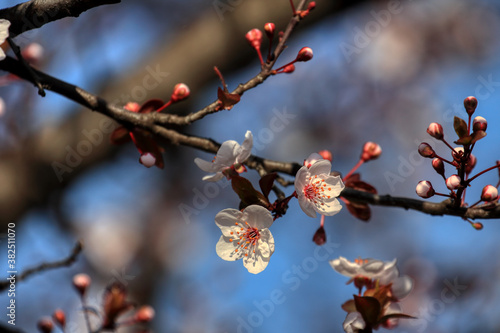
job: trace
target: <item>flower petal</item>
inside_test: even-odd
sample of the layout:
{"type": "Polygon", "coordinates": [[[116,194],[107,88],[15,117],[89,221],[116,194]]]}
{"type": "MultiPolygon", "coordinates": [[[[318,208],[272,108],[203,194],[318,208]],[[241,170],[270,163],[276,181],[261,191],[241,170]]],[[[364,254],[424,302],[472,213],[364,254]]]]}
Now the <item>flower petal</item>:
{"type": "Polygon", "coordinates": [[[202,178],[203,181],[216,182],[224,178],[224,176],[221,172],[217,172],[217,173],[211,175],[207,175],[202,178]]]}
{"type": "Polygon", "coordinates": [[[329,186],[325,187],[324,194],[333,197],[338,197],[342,191],[345,187],[345,186],[340,177],[338,176],[328,176],[324,179],[325,183],[329,186]]]}
{"type": "Polygon", "coordinates": [[[216,245],[216,252],[219,257],[224,260],[229,261],[235,261],[240,259],[244,257],[245,253],[241,251],[235,251],[236,248],[239,247],[236,242],[231,242],[228,237],[221,236],[217,244],[216,245]]]}
{"type": "Polygon", "coordinates": [[[236,157],[240,146],[236,141],[232,140],[227,141],[223,142],[218,151],[214,163],[217,167],[217,171],[222,171],[222,169],[232,166],[236,161],[236,157]]]}
{"type": "Polygon", "coordinates": [[[215,168],[214,163],[204,160],[200,158],[195,158],[194,161],[197,166],[202,170],[206,172],[214,173],[214,172],[218,171],[216,167],[215,168]]]}
{"type": "Polygon", "coordinates": [[[323,174],[325,175],[329,175],[331,171],[331,163],[327,160],[320,160],[315,163],[309,168],[309,172],[313,175],[319,175],[323,174]]]}
{"type": "Polygon", "coordinates": [[[413,282],[411,278],[407,276],[403,276],[395,279],[392,282],[392,291],[395,297],[399,299],[401,299],[407,296],[411,291],[413,287],[413,282]]]}
{"type": "Polygon", "coordinates": [[[253,136],[251,131],[247,131],[245,135],[245,138],[239,150],[239,152],[236,158],[236,162],[241,163],[245,162],[251,154],[251,150],[253,146],[253,136]]]}
{"type": "Polygon", "coordinates": [[[258,243],[258,247],[256,251],[260,255],[264,258],[269,258],[274,252],[275,248],[274,239],[271,233],[268,229],[265,229],[260,232],[261,237],[258,243]]]}
{"type": "Polygon", "coordinates": [[[259,229],[259,230],[269,228],[273,222],[273,218],[269,210],[261,206],[257,205],[250,205],[244,209],[242,218],[252,227],[259,229]]]}
{"type": "Polygon", "coordinates": [[[261,256],[256,256],[258,255],[251,256],[249,255],[248,257],[244,257],[243,262],[244,267],[247,268],[248,272],[255,274],[257,274],[263,271],[267,266],[269,262],[269,258],[266,259],[261,256]]]}
{"type": "Polygon", "coordinates": [[[346,318],[343,323],[343,327],[345,332],[348,333],[353,333],[365,328],[366,324],[363,319],[361,314],[358,312],[352,312],[347,314],[346,318]]]}
{"type": "Polygon", "coordinates": [[[228,237],[232,237],[231,232],[236,227],[236,223],[240,223],[239,222],[243,214],[239,210],[233,209],[224,209],[218,213],[215,217],[215,221],[216,225],[220,228],[224,236],[228,237]]]}
{"type": "Polygon", "coordinates": [[[334,270],[343,275],[349,277],[353,277],[357,275],[361,267],[360,265],[354,262],[350,262],[350,261],[343,257],[340,257],[337,259],[329,261],[330,264],[334,270]]]}
{"type": "Polygon", "coordinates": [[[310,176],[309,170],[306,166],[302,166],[299,170],[296,175],[294,184],[295,186],[295,190],[298,195],[303,195],[303,192],[304,188],[308,183],[307,181],[310,176]]]}
{"type": "Polygon", "coordinates": [[[302,194],[303,195],[299,195],[298,198],[299,204],[301,208],[306,214],[307,215],[313,218],[316,218],[316,210],[314,204],[309,200],[302,194]]]}

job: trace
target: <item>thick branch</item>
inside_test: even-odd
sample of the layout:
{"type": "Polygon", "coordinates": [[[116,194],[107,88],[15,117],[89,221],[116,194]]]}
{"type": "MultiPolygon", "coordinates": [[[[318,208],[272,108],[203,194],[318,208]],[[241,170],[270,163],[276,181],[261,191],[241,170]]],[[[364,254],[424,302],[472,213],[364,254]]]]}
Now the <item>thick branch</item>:
{"type": "MultiPolygon", "coordinates": [[[[59,261],[43,263],[35,267],[26,270],[21,274],[16,277],[16,282],[22,281],[30,276],[47,270],[52,269],[69,266],[75,262],[83,247],[81,242],[79,240],[68,257],[59,261]]],[[[2,281],[0,284],[0,291],[6,290],[10,285],[10,281],[2,281]]]]}
{"type": "Polygon", "coordinates": [[[0,10],[0,18],[6,19],[10,21],[11,25],[9,29],[9,36],[12,38],[27,31],[38,28],[47,23],[52,22],[67,17],[77,17],[82,13],[97,6],[118,3],[122,0],[32,0],[12,7],[0,10]]]}

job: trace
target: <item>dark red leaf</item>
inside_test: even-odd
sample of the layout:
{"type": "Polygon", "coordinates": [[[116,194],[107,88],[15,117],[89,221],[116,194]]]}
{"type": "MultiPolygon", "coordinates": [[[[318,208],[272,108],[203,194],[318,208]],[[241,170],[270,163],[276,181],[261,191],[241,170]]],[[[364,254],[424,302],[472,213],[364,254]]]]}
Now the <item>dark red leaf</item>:
{"type": "Polygon", "coordinates": [[[240,101],[240,95],[236,94],[232,94],[228,92],[226,92],[219,87],[218,88],[218,93],[217,91],[218,99],[221,101],[223,109],[230,110],[233,106],[234,105],[240,101]]]}
{"type": "Polygon", "coordinates": [[[164,163],[162,153],[162,149],[154,140],[150,133],[142,129],[136,128],[131,132],[134,138],[134,142],[141,155],[148,152],[154,156],[156,160],[155,164],[158,168],[163,169],[164,167],[164,163]]]}
{"type": "Polygon", "coordinates": [[[455,131],[459,138],[460,139],[461,139],[466,136],[468,136],[467,123],[462,119],[456,116],[454,118],[454,127],[455,131]]]}
{"type": "Polygon", "coordinates": [[[268,200],[268,196],[272,188],[274,181],[277,177],[277,173],[271,173],[262,177],[259,181],[259,185],[263,195],[264,195],[267,200],[268,200]]]}
{"type": "Polygon", "coordinates": [[[112,144],[119,145],[129,142],[131,139],[129,133],[129,131],[123,126],[119,126],[111,133],[110,137],[110,141],[112,144]]]}
{"type": "Polygon", "coordinates": [[[365,222],[368,222],[371,217],[371,211],[370,207],[366,204],[354,202],[349,202],[345,204],[349,212],[355,217],[365,222]]]}
{"type": "Polygon", "coordinates": [[[313,237],[313,241],[319,246],[320,246],[326,243],[326,233],[324,227],[320,226],[318,229],[315,233],[313,237]]]}
{"type": "Polygon", "coordinates": [[[140,108],[138,112],[141,113],[149,113],[155,111],[165,104],[164,103],[162,100],[156,99],[151,99],[147,101],[140,107],[140,108]]]}
{"type": "Polygon", "coordinates": [[[377,325],[379,321],[379,319],[381,308],[380,304],[377,299],[373,297],[359,296],[354,295],[354,300],[357,310],[362,316],[367,325],[373,327],[377,325]]]}
{"type": "Polygon", "coordinates": [[[236,175],[231,178],[231,183],[232,187],[235,192],[239,197],[244,207],[254,204],[260,205],[268,209],[270,203],[264,196],[263,194],[254,189],[254,188],[250,181],[245,178],[238,175],[236,175]]]}

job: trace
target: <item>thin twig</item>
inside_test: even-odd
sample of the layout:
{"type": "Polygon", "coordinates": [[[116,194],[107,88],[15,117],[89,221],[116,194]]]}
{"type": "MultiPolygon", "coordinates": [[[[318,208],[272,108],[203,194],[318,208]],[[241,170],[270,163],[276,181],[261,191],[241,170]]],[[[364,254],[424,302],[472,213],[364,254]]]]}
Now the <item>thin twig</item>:
{"type": "MultiPolygon", "coordinates": [[[[20,282],[20,281],[24,280],[32,275],[48,270],[53,269],[64,267],[68,267],[76,261],[77,257],[83,249],[83,245],[81,241],[78,241],[67,258],[58,261],[52,262],[47,262],[26,270],[21,274],[16,277],[16,282],[20,282]]],[[[0,284],[0,291],[6,290],[10,285],[10,281],[2,281],[0,284]]]]}

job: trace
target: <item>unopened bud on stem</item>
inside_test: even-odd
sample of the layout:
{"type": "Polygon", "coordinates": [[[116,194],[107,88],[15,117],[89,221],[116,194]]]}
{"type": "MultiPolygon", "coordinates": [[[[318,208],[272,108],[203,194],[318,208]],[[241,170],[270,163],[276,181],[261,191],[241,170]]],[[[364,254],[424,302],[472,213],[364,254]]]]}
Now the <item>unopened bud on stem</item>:
{"type": "Polygon", "coordinates": [[[429,198],[433,196],[434,196],[435,192],[432,185],[429,181],[421,181],[417,184],[416,191],[417,195],[418,195],[423,198],[429,198]]]}
{"type": "Polygon", "coordinates": [[[482,189],[481,200],[484,201],[488,202],[495,201],[498,197],[498,189],[495,187],[491,185],[487,185],[482,189]]]}
{"type": "Polygon", "coordinates": [[[443,134],[443,130],[442,125],[434,122],[430,124],[427,129],[427,133],[438,140],[442,140],[444,135],[443,134]]]}
{"type": "Polygon", "coordinates": [[[84,296],[86,289],[90,286],[91,282],[91,278],[86,274],[82,273],[78,274],[73,277],[73,284],[82,297],[84,296]]]}
{"type": "Polygon", "coordinates": [[[436,172],[442,176],[445,177],[444,173],[445,173],[444,163],[441,159],[437,158],[434,158],[432,161],[432,165],[436,172]]]}
{"type": "Polygon", "coordinates": [[[455,174],[446,179],[446,185],[449,190],[454,190],[460,187],[461,180],[459,176],[455,174]]]}
{"type": "Polygon", "coordinates": [[[419,154],[423,157],[428,158],[432,158],[436,157],[436,155],[434,151],[430,145],[424,142],[419,145],[418,150],[419,154]]]}
{"type": "Polygon", "coordinates": [[[371,142],[366,142],[363,147],[362,153],[361,155],[361,159],[365,162],[376,159],[380,156],[382,152],[382,148],[377,143],[371,142]]]}
{"type": "Polygon", "coordinates": [[[486,131],[487,127],[487,123],[486,119],[480,116],[478,116],[474,118],[473,123],[473,132],[484,131],[486,131]]]}
{"type": "Polygon", "coordinates": [[[311,48],[307,47],[303,47],[298,53],[297,57],[296,57],[295,61],[304,62],[311,60],[313,57],[313,52],[311,48]]]}
{"type": "Polygon", "coordinates": [[[477,99],[473,96],[470,96],[464,99],[464,106],[469,116],[470,116],[474,113],[478,103],[477,99]]]}

